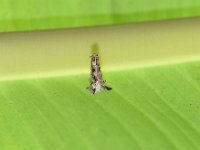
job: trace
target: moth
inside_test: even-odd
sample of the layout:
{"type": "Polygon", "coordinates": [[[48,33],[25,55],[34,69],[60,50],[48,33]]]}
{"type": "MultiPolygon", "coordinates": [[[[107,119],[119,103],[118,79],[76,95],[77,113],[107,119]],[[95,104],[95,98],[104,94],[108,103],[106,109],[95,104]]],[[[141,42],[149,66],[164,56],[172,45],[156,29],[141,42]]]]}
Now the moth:
{"type": "Polygon", "coordinates": [[[91,66],[90,81],[90,86],[89,88],[91,93],[94,94],[98,92],[107,91],[105,90],[110,90],[113,88],[105,86],[105,82],[107,81],[103,80],[102,75],[102,73],[100,67],[99,58],[98,54],[94,54],[96,53],[92,54],[91,59],[91,66]]]}

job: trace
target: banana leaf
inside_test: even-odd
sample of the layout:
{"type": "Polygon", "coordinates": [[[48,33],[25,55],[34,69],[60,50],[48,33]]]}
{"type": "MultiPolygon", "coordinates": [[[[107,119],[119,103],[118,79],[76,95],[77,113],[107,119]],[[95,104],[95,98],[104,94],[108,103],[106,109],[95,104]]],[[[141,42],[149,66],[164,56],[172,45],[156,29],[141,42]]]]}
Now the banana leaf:
{"type": "Polygon", "coordinates": [[[124,150],[151,150],[159,149],[166,150],[199,150],[200,128],[200,56],[199,46],[200,32],[199,26],[200,19],[189,19],[176,21],[114,26],[55,31],[12,33],[0,33],[0,40],[1,52],[0,61],[0,149],[5,150],[67,150],[124,150]],[[107,85],[114,89],[92,95],[86,88],[89,86],[90,62],[91,50],[98,50],[102,72],[107,85]]]}

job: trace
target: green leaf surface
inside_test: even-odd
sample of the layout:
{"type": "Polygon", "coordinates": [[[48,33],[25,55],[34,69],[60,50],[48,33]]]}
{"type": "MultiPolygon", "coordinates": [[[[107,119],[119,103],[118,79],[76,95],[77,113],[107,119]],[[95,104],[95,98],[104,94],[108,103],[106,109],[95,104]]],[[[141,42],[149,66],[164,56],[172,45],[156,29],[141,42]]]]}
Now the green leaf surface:
{"type": "Polygon", "coordinates": [[[48,29],[69,28],[91,26],[107,25],[123,23],[139,22],[144,21],[162,20],[179,18],[194,17],[200,15],[200,0],[167,0],[163,1],[159,0],[97,0],[55,0],[57,1],[49,0],[0,0],[0,32],[17,31],[22,31],[39,30],[48,29]]]}
{"type": "Polygon", "coordinates": [[[32,79],[9,81],[0,81],[0,127],[1,131],[0,138],[0,148],[5,150],[10,149],[22,150],[23,149],[53,149],[93,150],[97,149],[114,150],[130,149],[145,150],[153,149],[172,150],[195,150],[200,149],[199,141],[200,137],[200,121],[199,117],[200,113],[200,82],[199,78],[200,74],[200,62],[195,62],[191,63],[187,63],[146,68],[127,70],[112,72],[106,72],[104,76],[108,83],[113,89],[112,91],[100,93],[93,95],[86,90],[88,83],[88,75],[79,75],[36,79],[32,79]]]}
{"type": "Polygon", "coordinates": [[[0,60],[0,149],[5,150],[117,150],[195,150],[200,150],[199,140],[200,136],[200,58],[199,41],[200,37],[199,18],[186,20],[129,25],[57,31],[16,33],[0,33],[0,40],[1,53],[0,60]],[[103,75],[107,85],[113,88],[113,90],[93,95],[85,88],[89,86],[90,50],[99,48],[103,75]]]}

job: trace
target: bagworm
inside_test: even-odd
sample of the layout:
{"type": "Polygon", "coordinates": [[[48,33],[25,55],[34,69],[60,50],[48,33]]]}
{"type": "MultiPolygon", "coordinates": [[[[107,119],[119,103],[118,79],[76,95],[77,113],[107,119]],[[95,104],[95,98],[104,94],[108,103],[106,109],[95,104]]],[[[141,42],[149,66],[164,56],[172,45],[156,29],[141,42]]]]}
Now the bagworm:
{"type": "Polygon", "coordinates": [[[92,54],[91,59],[91,66],[90,81],[90,88],[89,88],[91,93],[94,94],[98,92],[101,92],[107,90],[111,90],[112,88],[105,86],[105,82],[107,81],[103,80],[102,75],[102,73],[100,67],[99,58],[98,54],[94,54],[96,53],[92,54]]]}

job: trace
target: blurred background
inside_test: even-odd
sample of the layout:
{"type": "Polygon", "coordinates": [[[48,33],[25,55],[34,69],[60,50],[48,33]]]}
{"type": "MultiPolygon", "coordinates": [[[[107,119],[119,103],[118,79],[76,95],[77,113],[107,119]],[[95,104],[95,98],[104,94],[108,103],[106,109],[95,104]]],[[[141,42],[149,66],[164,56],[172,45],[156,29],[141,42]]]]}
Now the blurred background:
{"type": "Polygon", "coordinates": [[[55,1],[51,0],[0,0],[0,43],[1,51],[0,60],[0,76],[3,78],[31,76],[37,76],[61,74],[76,74],[77,70],[82,73],[87,73],[89,62],[87,59],[90,54],[93,45],[97,44],[100,50],[100,54],[103,57],[102,64],[105,70],[115,70],[121,68],[129,68],[160,63],[166,63],[176,61],[182,61],[186,59],[198,59],[199,55],[199,38],[200,32],[199,28],[200,20],[198,17],[200,14],[200,1],[196,0],[166,0],[161,2],[160,0],[103,0],[99,1],[95,0],[59,0],[55,1]]]}

